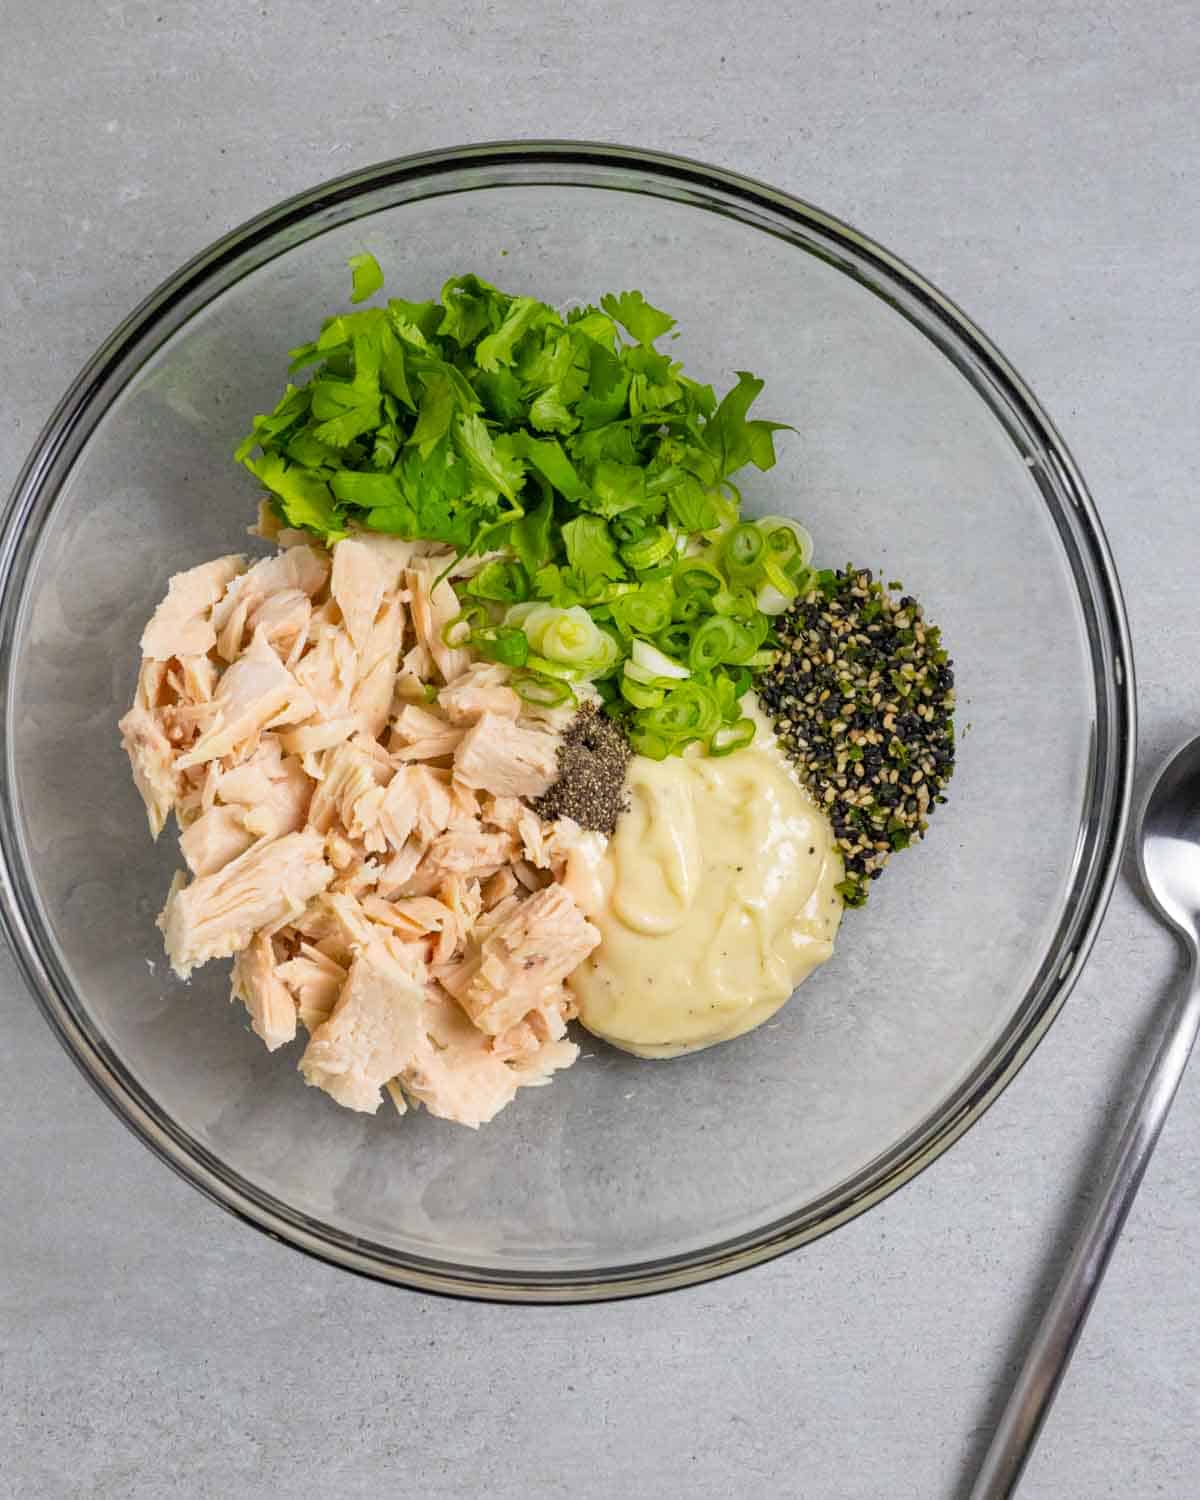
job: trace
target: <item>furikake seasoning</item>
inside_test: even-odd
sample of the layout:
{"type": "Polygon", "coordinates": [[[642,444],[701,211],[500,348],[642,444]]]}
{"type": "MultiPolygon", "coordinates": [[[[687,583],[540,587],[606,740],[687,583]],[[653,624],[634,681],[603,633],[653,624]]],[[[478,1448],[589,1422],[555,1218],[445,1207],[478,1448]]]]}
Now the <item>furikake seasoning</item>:
{"type": "Polygon", "coordinates": [[[583,828],[597,830],[609,836],[614,832],[619,815],[629,805],[624,782],[632,750],[620,724],[598,711],[594,704],[585,704],[563,734],[558,751],[558,778],[543,795],[533,801],[534,810],[547,821],[569,816],[583,828]]]}
{"type": "Polygon", "coordinates": [[[952,773],[954,764],[954,673],[937,628],[925,621],[920,604],[910,596],[895,598],[866,569],[818,572],[809,588],[777,622],[778,657],[756,680],[757,694],[807,787],[828,814],[844,861],[845,878],[838,888],[848,906],[860,906],[892,853],[920,839],[952,773]]]}

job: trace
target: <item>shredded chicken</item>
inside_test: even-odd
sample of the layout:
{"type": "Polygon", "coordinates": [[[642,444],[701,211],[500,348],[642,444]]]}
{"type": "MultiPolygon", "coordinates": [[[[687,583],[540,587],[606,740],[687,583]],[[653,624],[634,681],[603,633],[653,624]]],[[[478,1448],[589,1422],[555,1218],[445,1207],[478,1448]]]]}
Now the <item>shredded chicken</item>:
{"type": "Polygon", "coordinates": [[[323,1088],[339,1103],[352,1109],[373,1113],[382,1101],[381,1088],[407,1066],[421,1045],[426,984],[423,964],[413,962],[400,944],[382,934],[366,943],[353,960],[346,983],[328,1019],[315,1029],[299,1065],[307,1083],[323,1088]]]}
{"type": "Polygon", "coordinates": [[[471,725],[487,714],[515,720],[521,711],[521,699],[507,683],[507,669],[490,663],[477,663],[438,693],[438,707],[454,725],[471,725]]]}
{"type": "Polygon", "coordinates": [[[170,578],[167,597],[160,603],[142,636],[141,647],[145,658],[162,661],[187,656],[203,656],[216,644],[216,632],[213,622],[213,608],[246,565],[245,557],[233,555],[202,564],[170,578]]]}
{"type": "Polygon", "coordinates": [[[416,704],[406,704],[397,715],[392,730],[393,753],[398,760],[409,761],[439,759],[453,754],[464,737],[464,730],[449,723],[438,715],[416,704]]]}
{"type": "Polygon", "coordinates": [[[119,722],[122,744],[130,760],[134,780],[145,806],[152,837],[157,839],[181,792],[181,779],[177,763],[177,749],[167,737],[161,718],[149,709],[137,704],[119,722]]]}
{"type": "Polygon", "coordinates": [[[439,571],[443,564],[442,559],[432,559],[414,564],[407,572],[415,630],[419,642],[429,653],[443,680],[450,683],[467,671],[472,659],[467,651],[447,644],[443,635],[444,629],[460,614],[460,606],[452,585],[446,579],[439,579],[439,571]]]}
{"type": "Polygon", "coordinates": [[[561,887],[552,885],[521,901],[511,917],[485,936],[474,964],[474,973],[459,996],[464,1010],[477,1027],[491,1035],[501,1035],[536,1008],[548,991],[556,988],[600,942],[600,934],[561,887]]]}
{"type": "Polygon", "coordinates": [[[426,1044],[399,1074],[399,1085],[410,1100],[424,1104],[432,1114],[475,1128],[493,1119],[513,1098],[518,1088],[548,1083],[553,1072],[574,1062],[579,1048],[568,1040],[548,1041],[529,1054],[509,1060],[496,1051],[490,1040],[473,1027],[451,998],[430,987],[423,1015],[426,1044]]]}
{"type": "Polygon", "coordinates": [[[484,713],[462,737],[454,752],[455,775],[467,785],[501,796],[538,797],[547,790],[556,777],[559,739],[556,735],[526,728],[499,714],[484,713]]]}
{"type": "Polygon", "coordinates": [[[263,632],[256,633],[250,646],[225,672],[211,701],[209,725],[178,763],[180,770],[231,755],[240,761],[256,749],[263,731],[280,725],[301,723],[315,711],[313,698],[284,666],[263,632]]]}
{"type": "Polygon", "coordinates": [[[212,874],[246,851],[255,841],[256,835],[247,829],[245,810],[236,806],[214,805],[201,813],[180,836],[180,849],[193,875],[202,876],[212,874]]]}
{"type": "Polygon", "coordinates": [[[324,859],[324,840],[313,829],[256,844],[218,870],[173,889],[159,919],[171,964],[180,978],[187,978],[194,967],[212,958],[231,956],[248,945],[254,935],[264,929],[276,930],[302,915],[310,899],[329,884],[334,872],[324,859]]]}
{"type": "Polygon", "coordinates": [[[295,1001],[279,973],[272,938],[265,932],[260,932],[235,957],[232,974],[232,995],[243,1002],[251,1017],[252,1028],[262,1039],[269,1050],[273,1051],[292,1040],[296,1033],[297,1011],[295,1001]]]}
{"type": "Polygon", "coordinates": [[[159,920],[171,965],[182,979],[210,958],[233,958],[232,995],[244,1004],[254,1031],[272,1051],[309,1033],[299,1067],[305,1079],[348,1108],[374,1112],[387,1092],[400,1112],[423,1103],[431,1113],[473,1127],[492,1119],[522,1087],[542,1084],[578,1055],[565,1030],[574,1012],[562,980],[599,940],[565,885],[585,835],[571,821],[546,822],[527,804],[554,780],[562,719],[521,701],[504,666],[479,660],[443,635],[460,610],[452,580],[472,570],[436,545],[366,534],[348,537],[326,552],[301,533],[282,529],[267,510],[255,534],[275,540],[281,550],[252,564],[232,555],[176,575],[142,638],[143,658],[133,704],[119,727],[154,837],[174,812],[188,873],[177,875],[159,920]]]}
{"type": "Polygon", "coordinates": [[[286,984],[292,995],[299,1021],[310,1032],[327,1019],[347,979],[347,969],[312,944],[301,940],[298,953],[277,967],[277,976],[286,984]]]}

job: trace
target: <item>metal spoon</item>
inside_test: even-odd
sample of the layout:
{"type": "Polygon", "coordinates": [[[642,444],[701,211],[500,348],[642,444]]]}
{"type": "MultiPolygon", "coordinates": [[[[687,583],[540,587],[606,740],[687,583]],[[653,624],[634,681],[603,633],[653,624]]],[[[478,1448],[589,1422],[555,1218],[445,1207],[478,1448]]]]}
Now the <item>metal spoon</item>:
{"type": "Polygon", "coordinates": [[[1181,940],[1188,966],[1172,1005],[1171,1022],[1121,1140],[1118,1154],[1040,1325],[970,1493],[970,1500],[1006,1500],[1014,1491],[1066,1369],[1172,1103],[1200,1028],[1200,739],[1193,740],[1171,755],[1148,794],[1135,832],[1139,873],[1155,909],[1181,940]]]}

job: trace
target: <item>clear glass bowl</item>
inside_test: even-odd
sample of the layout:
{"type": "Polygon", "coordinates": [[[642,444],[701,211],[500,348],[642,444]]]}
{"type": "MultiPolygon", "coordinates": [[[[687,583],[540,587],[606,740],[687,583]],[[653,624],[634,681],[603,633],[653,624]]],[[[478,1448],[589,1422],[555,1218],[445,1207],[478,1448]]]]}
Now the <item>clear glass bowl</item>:
{"type": "Polygon", "coordinates": [[[1092,502],[1051,423],[1001,355],[936,289],[856,231],[768,187],[687,161],[601,146],[522,143],[454,150],[380,165],[314,189],[240,228],[181,270],[122,325],[79,377],[46,428],[18,483],[0,540],[0,650],[6,759],[0,801],[4,920],[28,982],[55,1031],[98,1090],[150,1147],[210,1197],[270,1233],[345,1267],[424,1289],[532,1301],[600,1298],[679,1286],[746,1266],[818,1236],[877,1201],[945,1150],[1010,1080],[1054,1017],[1088,952],[1113,882],[1127,814],[1135,735],[1131,655],[1118,585],[1092,502]],[[925,847],[896,859],[863,913],[848,913],[836,955],[769,1027],[710,1051],[668,1063],[644,1063],[585,1040],[583,1061],[476,1134],[426,1116],[352,1115],[302,1083],[292,1054],[269,1056],[228,997],[227,965],[210,965],[184,987],[169,975],[154,922],[178,858],[172,836],[152,847],[114,726],[134,686],[138,633],[172,572],[242,544],[255,494],[229,457],[251,414],[269,408],[284,379],[285,357],[347,293],[347,256],[369,248],[396,293],[421,298],[462,269],[562,304],[633,286],[678,317],[687,370],[719,383],[744,367],[767,379],[763,413],[795,424],[775,470],[746,484],[750,509],[802,517],[826,562],[873,565],[921,595],[956,656],[961,707],[959,773],[925,847]]]}

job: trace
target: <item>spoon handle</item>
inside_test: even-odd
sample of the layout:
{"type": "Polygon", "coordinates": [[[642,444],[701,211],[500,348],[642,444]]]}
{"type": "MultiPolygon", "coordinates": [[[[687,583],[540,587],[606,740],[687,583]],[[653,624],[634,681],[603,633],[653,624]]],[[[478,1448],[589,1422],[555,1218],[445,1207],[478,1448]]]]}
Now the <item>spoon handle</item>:
{"type": "Polygon", "coordinates": [[[1071,1357],[1178,1088],[1200,1028],[1200,973],[1195,952],[1173,1008],[1173,1017],[1125,1130],[1116,1158],[1038,1328],[970,1494],[970,1500],[1007,1500],[1014,1492],[1071,1357]]]}

